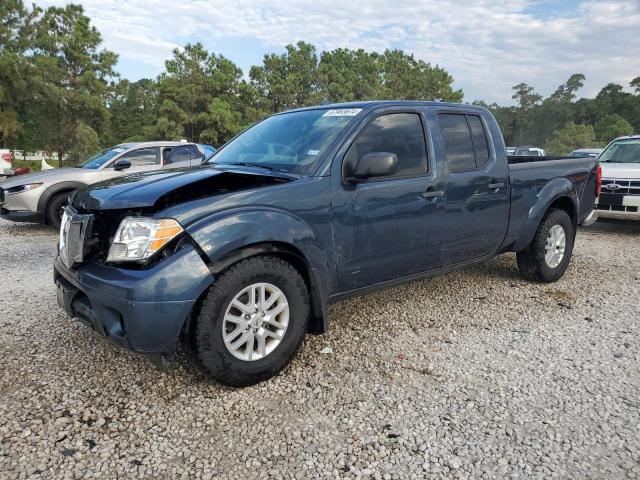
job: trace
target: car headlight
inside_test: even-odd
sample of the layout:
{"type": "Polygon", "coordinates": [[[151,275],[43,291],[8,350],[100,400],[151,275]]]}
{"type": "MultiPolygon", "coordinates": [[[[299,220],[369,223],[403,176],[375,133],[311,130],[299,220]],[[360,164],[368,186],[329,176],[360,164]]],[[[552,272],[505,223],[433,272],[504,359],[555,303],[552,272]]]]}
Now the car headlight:
{"type": "Polygon", "coordinates": [[[184,230],[178,222],[172,219],[156,219],[140,217],[128,217],[123,219],[116,233],[108,255],[107,262],[114,262],[139,261],[148,259],[161,249],[184,230]]]}
{"type": "Polygon", "coordinates": [[[32,190],[39,187],[43,185],[42,183],[33,183],[31,184],[19,185],[19,186],[8,188],[5,191],[7,195],[20,193],[32,190]]]}

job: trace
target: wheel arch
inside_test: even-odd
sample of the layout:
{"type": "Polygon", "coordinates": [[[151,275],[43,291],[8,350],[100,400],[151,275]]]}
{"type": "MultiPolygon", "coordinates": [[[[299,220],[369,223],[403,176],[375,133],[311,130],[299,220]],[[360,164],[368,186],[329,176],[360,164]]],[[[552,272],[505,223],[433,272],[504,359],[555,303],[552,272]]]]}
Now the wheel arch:
{"type": "Polygon", "coordinates": [[[569,180],[565,178],[560,178],[548,183],[538,194],[538,199],[535,205],[529,210],[529,214],[520,236],[515,246],[514,251],[518,252],[524,250],[532,241],[538,228],[544,217],[550,209],[558,208],[566,211],[572,221],[575,231],[577,227],[578,211],[577,207],[578,203],[576,192],[569,180]]]}
{"type": "Polygon", "coordinates": [[[327,314],[327,294],[318,278],[318,274],[314,270],[302,251],[293,245],[278,241],[265,241],[244,246],[226,254],[222,257],[209,263],[209,267],[215,278],[232,266],[245,259],[258,256],[272,256],[280,258],[291,264],[302,276],[309,291],[311,306],[311,318],[307,329],[309,333],[324,333],[328,327],[327,314]]]}
{"type": "Polygon", "coordinates": [[[44,217],[44,223],[48,224],[48,221],[46,217],[46,210],[51,199],[58,194],[68,192],[70,193],[79,188],[87,186],[86,184],[75,181],[68,181],[57,183],[47,188],[42,194],[38,200],[37,211],[44,217]]]}

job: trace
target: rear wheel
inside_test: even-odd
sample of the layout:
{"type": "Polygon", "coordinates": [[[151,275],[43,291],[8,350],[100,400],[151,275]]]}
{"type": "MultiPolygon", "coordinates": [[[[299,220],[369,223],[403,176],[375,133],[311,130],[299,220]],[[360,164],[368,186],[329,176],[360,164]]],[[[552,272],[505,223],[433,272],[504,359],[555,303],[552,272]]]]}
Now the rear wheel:
{"type": "Polygon", "coordinates": [[[559,209],[551,209],[545,216],[541,222],[531,243],[525,250],[517,253],[517,261],[520,272],[527,278],[531,280],[548,283],[555,282],[563,276],[567,268],[571,258],[575,237],[575,229],[572,221],[566,211],[559,209]]]}
{"type": "Polygon", "coordinates": [[[63,192],[54,195],[49,201],[46,208],[46,220],[49,225],[56,229],[60,228],[62,217],[65,209],[68,204],[69,196],[71,192],[63,192]]]}
{"type": "Polygon", "coordinates": [[[308,291],[304,281],[296,269],[284,260],[273,257],[253,257],[230,267],[211,287],[194,319],[193,338],[192,346],[197,360],[196,364],[220,383],[236,387],[251,385],[264,380],[278,373],[288,362],[300,345],[306,330],[310,312],[308,291]]]}

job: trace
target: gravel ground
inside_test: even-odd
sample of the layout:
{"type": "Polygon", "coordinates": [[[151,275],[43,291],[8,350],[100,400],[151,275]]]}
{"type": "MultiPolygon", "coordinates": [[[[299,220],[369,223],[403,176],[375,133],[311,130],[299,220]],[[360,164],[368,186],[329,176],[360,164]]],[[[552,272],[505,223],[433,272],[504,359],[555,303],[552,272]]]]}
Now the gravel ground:
{"type": "Polygon", "coordinates": [[[297,478],[640,478],[640,342],[638,323],[640,304],[640,226],[598,225],[580,231],[571,268],[560,282],[550,285],[529,284],[518,277],[514,255],[507,255],[466,270],[340,303],[331,308],[329,334],[308,337],[291,365],[279,377],[248,389],[230,390],[211,383],[177,359],[165,375],[138,356],[121,350],[67,317],[56,306],[51,270],[56,240],[54,232],[35,225],[12,225],[0,220],[0,478],[297,478]]]}

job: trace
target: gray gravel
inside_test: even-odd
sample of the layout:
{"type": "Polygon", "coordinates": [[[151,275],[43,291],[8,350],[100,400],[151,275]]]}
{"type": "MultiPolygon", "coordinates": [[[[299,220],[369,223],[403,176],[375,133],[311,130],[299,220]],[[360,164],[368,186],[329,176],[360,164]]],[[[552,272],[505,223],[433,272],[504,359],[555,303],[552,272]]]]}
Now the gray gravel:
{"type": "Polygon", "coordinates": [[[508,255],[466,270],[337,304],[331,310],[331,329],[327,335],[308,337],[292,364],[277,378],[249,389],[233,390],[214,385],[177,360],[165,375],[139,357],[119,349],[64,315],[56,306],[51,267],[56,242],[55,233],[35,225],[14,225],[0,221],[0,476],[4,478],[277,478],[640,478],[640,367],[638,313],[640,306],[640,226],[597,225],[579,232],[573,264],[564,279],[553,285],[528,284],[518,276],[514,256],[508,255]]]}

